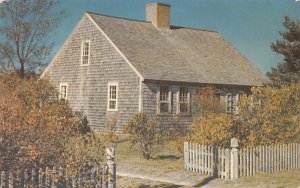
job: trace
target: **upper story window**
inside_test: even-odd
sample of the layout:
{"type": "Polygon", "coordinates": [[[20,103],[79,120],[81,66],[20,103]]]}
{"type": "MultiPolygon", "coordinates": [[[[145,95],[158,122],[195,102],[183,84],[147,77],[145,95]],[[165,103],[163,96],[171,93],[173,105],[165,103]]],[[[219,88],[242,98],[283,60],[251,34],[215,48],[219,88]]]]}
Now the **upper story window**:
{"type": "Polygon", "coordinates": [[[159,114],[164,113],[171,113],[171,91],[169,90],[169,86],[161,86],[159,87],[158,98],[158,112],[159,114]]]}
{"type": "Polygon", "coordinates": [[[82,43],[81,61],[81,65],[84,66],[89,65],[90,57],[90,41],[85,41],[83,42],[82,43]]]}
{"type": "Polygon", "coordinates": [[[189,113],[190,111],[190,94],[188,90],[188,87],[181,86],[178,93],[178,99],[177,104],[178,102],[177,109],[177,113],[189,113]]]}
{"type": "Polygon", "coordinates": [[[118,109],[118,83],[109,83],[108,86],[108,99],[107,110],[110,111],[117,111],[118,109]]]}
{"type": "Polygon", "coordinates": [[[66,100],[68,95],[68,84],[64,83],[61,83],[60,86],[60,95],[59,96],[60,100],[66,100]]]}
{"type": "Polygon", "coordinates": [[[240,95],[236,94],[234,95],[231,93],[227,93],[226,98],[226,113],[231,114],[237,114],[238,112],[237,101],[238,103],[238,96],[240,95]]]}

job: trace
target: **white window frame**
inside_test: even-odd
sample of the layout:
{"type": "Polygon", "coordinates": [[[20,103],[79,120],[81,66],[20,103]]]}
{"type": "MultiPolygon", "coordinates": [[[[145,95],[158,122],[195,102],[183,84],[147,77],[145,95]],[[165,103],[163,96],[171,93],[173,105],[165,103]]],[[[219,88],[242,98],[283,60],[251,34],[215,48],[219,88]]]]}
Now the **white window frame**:
{"type": "Polygon", "coordinates": [[[67,100],[68,98],[68,84],[66,83],[60,83],[59,98],[61,100],[67,100]],[[65,97],[63,99],[62,94],[62,87],[66,86],[64,87],[66,87],[65,97]]]}
{"type": "Polygon", "coordinates": [[[157,100],[157,114],[170,114],[172,111],[172,105],[171,101],[172,97],[172,93],[170,89],[170,86],[166,85],[158,85],[157,100]],[[168,87],[168,99],[165,101],[161,101],[160,98],[161,91],[161,87],[168,87]],[[168,105],[168,112],[161,112],[160,108],[161,104],[162,103],[167,103],[168,105]]]}
{"type": "Polygon", "coordinates": [[[119,93],[118,89],[119,91],[118,86],[118,82],[110,82],[108,83],[107,98],[107,111],[118,111],[118,94],[119,93]],[[116,86],[116,99],[111,99],[110,96],[110,87],[112,86],[116,86]],[[110,108],[109,103],[110,105],[110,101],[115,101],[116,103],[116,107],[114,109],[110,108]]]}
{"type": "Polygon", "coordinates": [[[239,99],[239,95],[238,93],[234,95],[235,94],[229,93],[227,93],[226,96],[226,113],[229,114],[238,114],[238,109],[239,111],[237,104],[239,99]],[[229,97],[230,95],[231,99],[229,101],[229,97]],[[227,109],[230,107],[230,110],[227,109]],[[233,104],[236,103],[236,105],[233,104]],[[230,105],[229,103],[230,101],[230,105]],[[237,101],[234,101],[235,100],[237,101]]]}
{"type": "Polygon", "coordinates": [[[177,94],[177,109],[176,114],[190,114],[191,110],[190,105],[190,94],[189,87],[185,86],[179,86],[177,94]],[[187,101],[180,101],[180,92],[182,87],[184,87],[186,89],[187,93],[187,101]],[[185,104],[187,104],[187,112],[181,112],[180,109],[180,105],[184,103],[185,104]]]}
{"type": "Polygon", "coordinates": [[[90,45],[90,40],[84,40],[86,41],[82,41],[81,48],[81,66],[88,66],[90,63],[90,56],[91,52],[90,45]],[[84,54],[84,47],[87,42],[88,44],[88,55],[84,55],[83,52],[84,54]],[[88,60],[87,59],[87,64],[85,63],[84,65],[83,61],[83,57],[86,56],[87,56],[88,60]]]}

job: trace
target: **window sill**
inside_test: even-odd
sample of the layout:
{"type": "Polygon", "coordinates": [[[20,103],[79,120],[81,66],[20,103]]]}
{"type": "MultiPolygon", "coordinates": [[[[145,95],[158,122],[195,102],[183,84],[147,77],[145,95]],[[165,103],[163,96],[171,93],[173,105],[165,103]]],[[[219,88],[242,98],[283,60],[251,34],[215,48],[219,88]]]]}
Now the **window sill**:
{"type": "Polygon", "coordinates": [[[108,112],[117,112],[119,110],[117,109],[107,109],[108,112]]]}
{"type": "Polygon", "coordinates": [[[158,116],[165,116],[172,115],[172,113],[170,112],[166,112],[164,113],[157,113],[158,116]]]}
{"type": "Polygon", "coordinates": [[[192,116],[192,114],[190,113],[184,113],[180,112],[182,113],[176,113],[177,116],[192,116]]]}
{"type": "Polygon", "coordinates": [[[89,66],[89,62],[88,64],[81,64],[82,67],[86,67],[89,66]]]}

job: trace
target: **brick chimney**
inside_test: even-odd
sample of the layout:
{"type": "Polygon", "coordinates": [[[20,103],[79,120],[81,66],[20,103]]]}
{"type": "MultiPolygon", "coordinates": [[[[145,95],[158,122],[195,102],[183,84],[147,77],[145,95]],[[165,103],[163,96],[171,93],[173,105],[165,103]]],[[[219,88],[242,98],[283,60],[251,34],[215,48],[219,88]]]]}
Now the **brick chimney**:
{"type": "Polygon", "coordinates": [[[170,28],[170,6],[169,4],[157,3],[146,4],[146,20],[149,21],[155,26],[159,28],[170,28]]]}

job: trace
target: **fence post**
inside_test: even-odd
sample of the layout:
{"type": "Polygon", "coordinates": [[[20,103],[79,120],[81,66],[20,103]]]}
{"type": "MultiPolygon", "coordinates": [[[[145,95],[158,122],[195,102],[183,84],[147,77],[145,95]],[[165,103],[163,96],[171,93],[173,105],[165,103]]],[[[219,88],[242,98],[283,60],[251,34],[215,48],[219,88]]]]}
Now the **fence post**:
{"type": "Polygon", "coordinates": [[[187,170],[188,168],[188,158],[189,160],[188,155],[188,142],[184,142],[184,166],[187,170]]]}
{"type": "Polygon", "coordinates": [[[232,138],[231,141],[231,152],[230,156],[231,170],[230,168],[231,175],[230,173],[231,180],[237,179],[238,177],[238,151],[239,153],[238,146],[238,140],[236,138],[232,138]]]}
{"type": "Polygon", "coordinates": [[[115,149],[111,147],[106,149],[106,157],[107,161],[106,161],[108,169],[108,173],[110,177],[109,176],[108,183],[108,188],[116,188],[116,171],[115,154],[115,149]]]}

